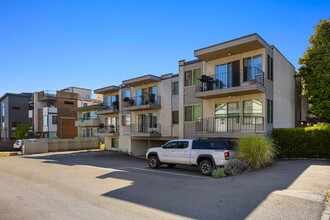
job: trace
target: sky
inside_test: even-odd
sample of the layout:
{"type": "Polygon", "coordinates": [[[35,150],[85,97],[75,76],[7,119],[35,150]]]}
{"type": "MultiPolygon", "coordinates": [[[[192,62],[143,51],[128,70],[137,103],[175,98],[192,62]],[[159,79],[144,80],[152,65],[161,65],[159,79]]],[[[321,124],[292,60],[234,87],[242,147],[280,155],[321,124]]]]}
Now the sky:
{"type": "Polygon", "coordinates": [[[42,0],[38,1],[28,0],[0,0],[0,96],[5,93],[34,92],[44,90],[58,90],[71,86],[96,89],[112,85],[119,85],[124,80],[148,74],[159,75],[170,73],[178,74],[178,61],[183,59],[188,60],[196,59],[194,55],[194,50],[250,34],[257,33],[271,45],[275,45],[281,52],[295,67],[299,69],[298,60],[309,45],[308,39],[314,32],[313,27],[317,25],[320,19],[330,19],[330,1],[300,1],[296,0],[288,1],[219,1],[152,0],[148,1],[76,0],[42,0]]]}

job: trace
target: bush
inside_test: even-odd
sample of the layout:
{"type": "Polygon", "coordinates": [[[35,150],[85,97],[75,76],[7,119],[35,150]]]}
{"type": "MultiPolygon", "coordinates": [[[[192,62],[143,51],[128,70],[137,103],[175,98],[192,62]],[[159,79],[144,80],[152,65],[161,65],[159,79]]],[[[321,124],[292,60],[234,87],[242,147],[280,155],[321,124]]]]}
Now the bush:
{"type": "Polygon", "coordinates": [[[237,158],[235,158],[226,162],[226,164],[224,166],[224,170],[225,174],[229,176],[232,175],[236,175],[245,171],[246,169],[247,171],[248,166],[246,162],[237,158]]]}
{"type": "Polygon", "coordinates": [[[214,170],[213,169],[212,175],[213,177],[218,178],[222,178],[227,176],[225,173],[223,168],[218,168],[214,170]]]}
{"type": "Polygon", "coordinates": [[[249,136],[241,138],[238,142],[237,151],[237,157],[242,159],[247,162],[247,163],[251,168],[255,169],[272,164],[276,155],[276,149],[274,145],[270,139],[262,136],[257,135],[255,136],[249,136]]]}
{"type": "Polygon", "coordinates": [[[271,136],[278,150],[278,157],[283,158],[323,158],[330,159],[330,125],[324,123],[320,126],[316,126],[305,128],[278,128],[272,130],[271,136]]]}

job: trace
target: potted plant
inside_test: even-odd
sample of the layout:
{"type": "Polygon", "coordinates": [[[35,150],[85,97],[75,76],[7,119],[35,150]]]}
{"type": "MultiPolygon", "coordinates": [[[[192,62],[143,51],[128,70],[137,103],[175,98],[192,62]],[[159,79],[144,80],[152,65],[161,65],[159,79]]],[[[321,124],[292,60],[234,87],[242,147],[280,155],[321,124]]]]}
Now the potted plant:
{"type": "Polygon", "coordinates": [[[128,101],[129,105],[129,106],[133,106],[135,102],[135,100],[133,99],[131,99],[128,101]]]}
{"type": "Polygon", "coordinates": [[[113,108],[115,109],[119,109],[119,103],[120,102],[116,101],[112,103],[113,108]]]}
{"type": "Polygon", "coordinates": [[[126,96],[123,100],[123,102],[129,102],[130,99],[127,97],[126,96]]]}

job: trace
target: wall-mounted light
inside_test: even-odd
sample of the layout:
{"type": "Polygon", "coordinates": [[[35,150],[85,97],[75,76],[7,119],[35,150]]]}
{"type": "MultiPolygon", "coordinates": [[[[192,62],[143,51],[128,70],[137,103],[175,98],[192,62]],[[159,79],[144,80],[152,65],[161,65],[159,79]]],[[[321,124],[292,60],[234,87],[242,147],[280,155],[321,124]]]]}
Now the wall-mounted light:
{"type": "Polygon", "coordinates": [[[228,52],[228,56],[232,55],[231,54],[231,52],[228,52]]]}

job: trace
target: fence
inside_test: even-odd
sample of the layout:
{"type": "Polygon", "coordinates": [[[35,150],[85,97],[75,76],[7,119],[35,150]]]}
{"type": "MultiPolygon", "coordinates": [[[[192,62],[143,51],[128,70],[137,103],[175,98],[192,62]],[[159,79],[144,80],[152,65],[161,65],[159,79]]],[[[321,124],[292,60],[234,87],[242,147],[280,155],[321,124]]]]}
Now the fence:
{"type": "Polygon", "coordinates": [[[9,151],[13,150],[13,145],[15,142],[15,140],[0,140],[0,152],[3,151],[9,151]]]}
{"type": "Polygon", "coordinates": [[[98,144],[98,138],[86,138],[64,139],[50,139],[42,138],[40,139],[24,139],[24,154],[43,153],[49,152],[66,151],[82,150],[91,149],[96,149],[99,147],[98,144]]]}

